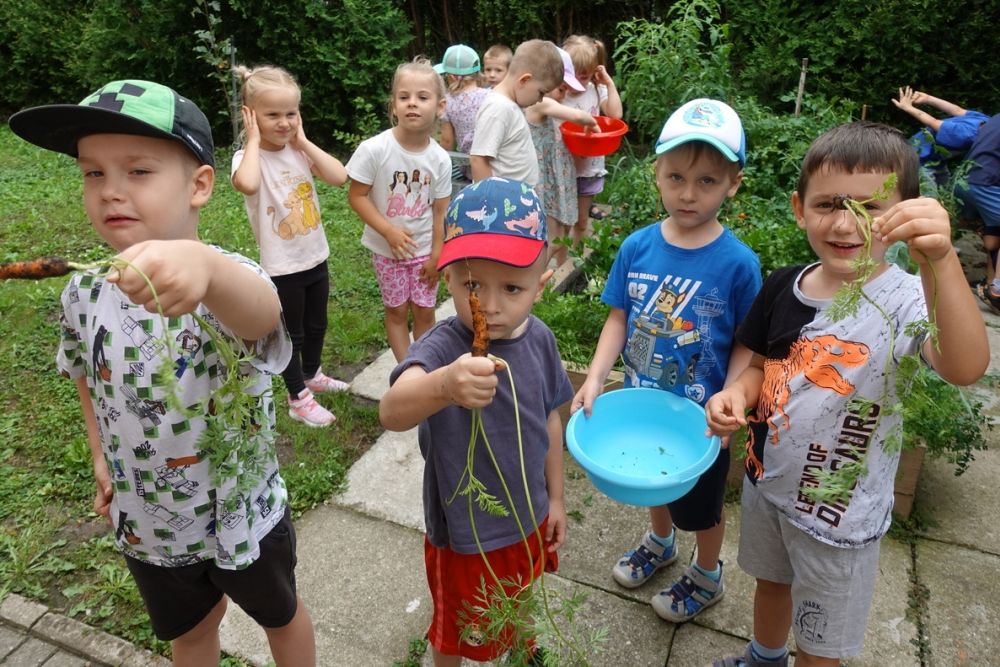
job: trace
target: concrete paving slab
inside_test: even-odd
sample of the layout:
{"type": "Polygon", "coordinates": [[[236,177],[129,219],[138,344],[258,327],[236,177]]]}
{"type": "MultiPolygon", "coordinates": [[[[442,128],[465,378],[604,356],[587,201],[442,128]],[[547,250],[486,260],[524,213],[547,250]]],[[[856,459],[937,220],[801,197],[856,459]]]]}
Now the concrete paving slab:
{"type": "Polygon", "coordinates": [[[962,545],[1000,556],[1000,527],[996,520],[997,508],[1000,508],[1000,487],[996,482],[1000,473],[1000,430],[996,429],[988,435],[993,449],[976,453],[976,459],[961,476],[954,476],[954,466],[944,461],[925,459],[918,488],[918,506],[926,510],[934,524],[925,530],[926,535],[931,538],[962,545]]]}
{"type": "MultiPolygon", "coordinates": [[[[319,664],[352,666],[389,665],[405,656],[409,639],[422,637],[429,623],[431,612],[423,566],[423,535],[419,532],[335,506],[321,506],[307,513],[296,523],[298,564],[296,574],[299,592],[311,614],[315,629],[319,664]]],[[[222,627],[222,649],[258,665],[267,665],[269,653],[264,632],[231,604],[222,627]]]]}
{"type": "Polygon", "coordinates": [[[0,625],[0,661],[13,651],[24,640],[24,635],[5,625],[0,625]]]}
{"type": "Polygon", "coordinates": [[[159,656],[155,656],[148,651],[140,649],[119,637],[113,636],[91,627],[77,620],[54,613],[47,613],[34,624],[32,631],[40,637],[84,655],[90,656],[101,663],[123,667],[167,667],[171,661],[159,656]]]}
{"type": "Polygon", "coordinates": [[[424,531],[424,520],[422,502],[422,481],[424,461],[418,447],[416,429],[404,432],[385,431],[376,442],[349,470],[347,478],[347,490],[331,499],[333,503],[359,511],[369,516],[386,520],[420,531],[424,531]]]}
{"type": "Polygon", "coordinates": [[[737,637],[703,627],[694,623],[687,623],[678,627],[666,663],[666,667],[702,667],[727,656],[743,654],[748,640],[742,637],[737,637]]]}
{"type": "Polygon", "coordinates": [[[94,664],[90,663],[79,657],[60,650],[50,657],[43,665],[43,667],[87,667],[94,664]]]}
{"type": "Polygon", "coordinates": [[[1000,654],[1000,635],[996,630],[1000,625],[1000,606],[996,603],[1000,596],[1000,557],[935,541],[920,540],[917,545],[917,571],[920,582],[927,588],[926,612],[926,634],[930,651],[929,666],[968,666],[995,665],[1000,654]]]}
{"type": "Polygon", "coordinates": [[[55,647],[34,637],[29,637],[26,641],[19,645],[17,649],[5,659],[6,664],[18,667],[40,667],[50,657],[57,651],[55,647]]]}
{"type": "Polygon", "coordinates": [[[0,604],[0,618],[16,626],[26,629],[30,628],[48,611],[47,607],[15,593],[6,596],[0,604]]]}

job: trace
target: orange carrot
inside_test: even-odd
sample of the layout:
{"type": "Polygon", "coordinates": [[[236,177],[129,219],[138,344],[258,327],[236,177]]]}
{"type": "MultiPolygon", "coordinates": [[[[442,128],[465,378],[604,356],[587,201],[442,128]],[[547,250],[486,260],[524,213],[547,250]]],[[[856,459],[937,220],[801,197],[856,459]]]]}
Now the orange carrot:
{"type": "Polygon", "coordinates": [[[469,294],[469,302],[472,318],[474,336],[471,349],[472,356],[486,356],[488,351],[489,345],[488,325],[486,316],[482,311],[478,296],[474,290],[471,290],[469,294]]]}
{"type": "Polygon", "coordinates": [[[0,279],[30,279],[35,280],[66,275],[76,268],[70,261],[57,257],[43,257],[29,261],[13,262],[0,264],[0,279]]]}

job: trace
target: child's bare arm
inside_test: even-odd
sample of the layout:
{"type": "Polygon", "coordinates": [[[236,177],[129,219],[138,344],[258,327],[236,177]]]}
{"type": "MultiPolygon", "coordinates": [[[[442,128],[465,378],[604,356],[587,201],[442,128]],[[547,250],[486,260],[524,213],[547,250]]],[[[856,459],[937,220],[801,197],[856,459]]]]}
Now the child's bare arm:
{"type": "Polygon", "coordinates": [[[966,109],[958,105],[951,102],[920,91],[914,91],[914,104],[926,104],[935,108],[951,116],[960,116],[965,115],[966,109]]]}
{"type": "Polygon", "coordinates": [[[948,213],[936,199],[919,198],[899,202],[873,222],[873,232],[886,245],[899,240],[907,241],[911,256],[919,266],[929,317],[938,327],[938,346],[928,339],[922,351],[933,368],[948,382],[961,385],[971,384],[981,377],[989,364],[989,344],[981,314],[966,281],[961,264],[951,242],[951,228],[948,213]]]}
{"type": "Polygon", "coordinates": [[[369,226],[386,239],[395,259],[407,259],[413,257],[416,244],[408,232],[392,224],[381,214],[367,195],[371,189],[371,185],[352,180],[348,190],[348,203],[365,224],[369,226]]]}
{"type": "Polygon", "coordinates": [[[567,530],[567,516],[564,497],[564,478],[562,422],[558,411],[553,411],[548,415],[547,428],[549,439],[549,446],[545,461],[545,476],[547,491],[549,499],[549,514],[547,528],[544,537],[549,552],[555,552],[564,544],[567,530]]]}
{"type": "Polygon", "coordinates": [[[116,284],[130,300],[152,312],[160,310],[169,317],[191,313],[201,302],[225,326],[235,335],[246,340],[256,340],[269,334],[279,324],[280,304],[272,285],[249,269],[197,240],[153,240],[133,245],[119,255],[131,265],[110,274],[108,280],[116,284]]]}
{"type": "Polygon", "coordinates": [[[458,405],[468,409],[484,407],[492,402],[497,386],[496,368],[493,361],[485,357],[474,357],[467,352],[450,364],[427,373],[423,368],[415,365],[406,369],[383,396],[379,406],[380,422],[384,428],[395,431],[404,431],[414,427],[426,418],[451,405],[458,405]]]}
{"type": "Polygon", "coordinates": [[[603,65],[597,67],[593,78],[595,85],[600,84],[607,86],[607,98],[600,105],[602,114],[610,118],[621,119],[623,115],[623,108],[620,96],[615,84],[612,78],[603,65]]]}
{"type": "Polygon", "coordinates": [[[438,280],[437,264],[442,251],[444,236],[444,220],[451,197],[435,199],[432,205],[432,239],[430,256],[421,271],[421,279],[431,283],[438,280]]]}
{"type": "Polygon", "coordinates": [[[91,401],[86,377],[80,377],[75,381],[87,432],[88,445],[91,454],[96,487],[93,510],[97,514],[110,519],[110,507],[114,492],[110,474],[102,450],[97,420],[91,401]]]}
{"type": "Polygon", "coordinates": [[[259,191],[261,180],[260,153],[260,134],[257,126],[255,112],[247,106],[243,106],[241,111],[246,133],[243,158],[237,170],[232,174],[231,181],[235,189],[245,195],[254,195],[259,191]]]}
{"type": "Polygon", "coordinates": [[[551,117],[560,120],[572,122],[587,128],[597,129],[597,124],[593,117],[585,111],[564,105],[549,97],[543,97],[543,99],[534,105],[525,110],[526,115],[533,110],[536,110],[538,115],[542,117],[551,117]]]}
{"type": "Polygon", "coordinates": [[[312,163],[312,173],[330,185],[337,186],[343,185],[347,181],[348,175],[344,165],[336,158],[314,144],[306,136],[304,130],[304,124],[300,116],[296,134],[290,143],[292,147],[305,153],[312,163]]]}
{"type": "Polygon", "coordinates": [[[448,151],[454,151],[456,144],[454,129],[453,125],[447,121],[441,122],[440,139],[439,143],[441,147],[448,151]]]}
{"type": "MultiPolygon", "coordinates": [[[[747,424],[746,415],[747,408],[757,404],[764,378],[764,357],[753,352],[749,365],[731,382],[721,391],[712,396],[707,402],[705,407],[707,426],[706,434],[727,436],[747,424]]],[[[728,439],[723,438],[723,446],[728,446],[728,439]]]]}
{"type": "Polygon", "coordinates": [[[624,348],[626,337],[627,318],[623,309],[617,308],[611,308],[603,328],[592,360],[585,381],[572,400],[570,409],[572,414],[582,408],[586,417],[591,414],[593,402],[603,391],[604,383],[611,369],[624,348]]]}
{"type": "Polygon", "coordinates": [[[912,90],[909,86],[899,89],[899,98],[891,100],[896,107],[910,115],[919,122],[936,132],[940,129],[942,121],[928,113],[914,106],[920,100],[924,99],[922,95],[917,91],[912,90]]]}
{"type": "Polygon", "coordinates": [[[492,157],[481,155],[470,155],[470,164],[472,180],[475,182],[491,177],[493,175],[491,163],[492,157]]]}

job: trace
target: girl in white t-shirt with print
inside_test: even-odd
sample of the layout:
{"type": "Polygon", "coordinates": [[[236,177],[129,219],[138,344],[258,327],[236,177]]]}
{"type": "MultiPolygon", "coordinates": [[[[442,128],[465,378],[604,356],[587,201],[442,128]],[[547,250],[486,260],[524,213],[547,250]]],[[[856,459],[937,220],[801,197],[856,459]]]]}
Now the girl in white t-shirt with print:
{"type": "Polygon", "coordinates": [[[397,361],[402,360],[411,344],[409,318],[413,321],[413,340],[417,339],[434,324],[438,281],[436,266],[444,238],[444,217],[451,193],[451,164],[449,156],[432,137],[446,102],[443,80],[425,58],[419,58],[398,67],[393,78],[390,103],[392,128],[362,142],[346,166],[351,181],[348,194],[348,202],[365,224],[361,241],[372,253],[374,269],[382,295],[388,343],[397,361]],[[405,197],[397,192],[400,172],[410,182],[405,197]]]}
{"type": "Polygon", "coordinates": [[[321,370],[321,359],[327,322],[327,303],[329,294],[328,243],[321,223],[319,205],[313,179],[314,174],[331,185],[339,186],[347,181],[347,173],[342,163],[306,138],[299,110],[301,91],[293,76],[281,67],[261,66],[252,69],[240,65],[233,70],[242,82],[242,114],[245,135],[244,146],[233,155],[231,183],[244,197],[246,209],[260,250],[260,263],[276,285],[285,321],[293,346],[292,358],[282,375],[289,393],[289,416],[312,427],[329,426],[335,419],[334,415],[315,400],[314,392],[346,391],[348,384],[327,376],[321,370]]]}

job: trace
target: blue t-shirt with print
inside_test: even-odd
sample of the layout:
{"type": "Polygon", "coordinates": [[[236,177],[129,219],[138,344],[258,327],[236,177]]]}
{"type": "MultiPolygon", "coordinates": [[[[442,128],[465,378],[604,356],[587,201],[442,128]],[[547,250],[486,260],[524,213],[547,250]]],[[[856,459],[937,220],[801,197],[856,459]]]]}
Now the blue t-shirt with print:
{"type": "Polygon", "coordinates": [[[689,398],[701,404],[722,388],[726,377],[736,327],[747,313],[761,286],[760,262],[754,252],[727,229],[709,244],[695,249],[684,249],[668,243],[663,237],[660,221],[631,233],[619,249],[601,297],[605,304],[625,311],[627,321],[624,357],[626,368],[626,387],[658,387],[689,398]]]}

